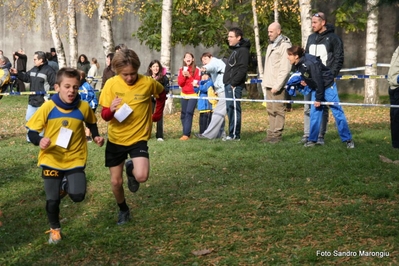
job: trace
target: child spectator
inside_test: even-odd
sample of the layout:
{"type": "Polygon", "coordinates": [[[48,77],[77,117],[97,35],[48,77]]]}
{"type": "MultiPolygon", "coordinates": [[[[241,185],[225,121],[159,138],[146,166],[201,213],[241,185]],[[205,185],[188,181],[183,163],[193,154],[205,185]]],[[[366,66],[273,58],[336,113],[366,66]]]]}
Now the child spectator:
{"type": "Polygon", "coordinates": [[[88,103],[81,100],[78,94],[80,82],[80,75],[78,70],[71,68],[62,68],[57,72],[55,90],[59,93],[54,95],[51,99],[43,104],[33,115],[26,124],[29,138],[34,145],[40,146],[40,150],[38,158],[38,166],[42,166],[42,176],[44,180],[44,188],[46,196],[46,210],[51,229],[45,233],[51,234],[48,241],[51,244],[57,244],[61,239],[61,229],[59,217],[60,209],[60,202],[64,191],[75,202],[80,202],[84,200],[86,192],[86,176],[84,171],[87,161],[87,143],[84,137],[84,130],[83,121],[89,127],[93,135],[95,143],[101,147],[104,143],[104,138],[99,136],[97,125],[97,120],[88,103]],[[38,134],[45,129],[43,138],[38,134]]]}
{"type": "MultiPolygon", "coordinates": [[[[94,112],[95,112],[98,105],[98,101],[94,90],[92,86],[88,83],[86,79],[86,75],[83,71],[79,71],[80,73],[80,81],[79,94],[81,98],[82,101],[85,101],[89,103],[89,105],[93,111],[94,112]]],[[[87,142],[92,142],[92,138],[90,135],[90,131],[88,127],[87,126],[85,130],[86,138],[87,142]]]]}
{"type": "MultiPolygon", "coordinates": [[[[207,128],[211,120],[212,116],[212,105],[210,100],[206,99],[199,99],[198,101],[197,108],[200,114],[199,119],[199,134],[202,134],[207,128]]],[[[198,93],[198,97],[216,97],[213,89],[214,85],[209,73],[207,72],[203,72],[201,78],[199,85],[194,87],[195,92],[198,93]]],[[[217,100],[212,100],[212,103],[216,105],[217,100]]]]}

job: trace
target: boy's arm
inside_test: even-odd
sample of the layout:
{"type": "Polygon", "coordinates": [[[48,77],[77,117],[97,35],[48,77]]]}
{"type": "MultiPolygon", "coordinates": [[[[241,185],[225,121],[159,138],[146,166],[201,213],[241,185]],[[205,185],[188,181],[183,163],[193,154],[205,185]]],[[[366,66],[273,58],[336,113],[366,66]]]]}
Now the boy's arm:
{"type": "Polygon", "coordinates": [[[94,124],[86,123],[86,125],[89,129],[91,133],[93,139],[98,136],[99,136],[99,133],[97,124],[95,122],[94,124]]]}
{"type": "Polygon", "coordinates": [[[103,107],[101,112],[101,116],[104,120],[108,122],[109,121],[114,117],[114,111],[113,113],[109,107],[103,107]]]}
{"type": "Polygon", "coordinates": [[[35,145],[35,146],[39,146],[40,142],[40,141],[43,137],[42,138],[39,134],[39,132],[30,130],[28,132],[28,137],[31,143],[35,145]]]}

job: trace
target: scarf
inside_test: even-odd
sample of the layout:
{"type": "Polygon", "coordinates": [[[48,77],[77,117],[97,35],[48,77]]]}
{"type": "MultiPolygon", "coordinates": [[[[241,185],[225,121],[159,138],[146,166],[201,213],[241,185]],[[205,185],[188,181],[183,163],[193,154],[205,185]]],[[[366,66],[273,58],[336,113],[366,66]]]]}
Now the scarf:
{"type": "Polygon", "coordinates": [[[73,102],[69,104],[68,103],[64,103],[59,97],[59,94],[56,94],[51,97],[51,100],[59,107],[66,110],[70,110],[75,109],[78,105],[81,99],[79,94],[77,94],[77,95],[73,102]]]}

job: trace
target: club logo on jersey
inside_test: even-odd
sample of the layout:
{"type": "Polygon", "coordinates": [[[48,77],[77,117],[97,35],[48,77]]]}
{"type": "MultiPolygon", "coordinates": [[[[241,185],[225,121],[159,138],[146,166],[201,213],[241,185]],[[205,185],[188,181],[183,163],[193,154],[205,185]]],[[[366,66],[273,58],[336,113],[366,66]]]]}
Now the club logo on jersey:
{"type": "Polygon", "coordinates": [[[62,122],[62,126],[66,127],[67,125],[68,127],[68,121],[67,120],[63,120],[62,122]]]}

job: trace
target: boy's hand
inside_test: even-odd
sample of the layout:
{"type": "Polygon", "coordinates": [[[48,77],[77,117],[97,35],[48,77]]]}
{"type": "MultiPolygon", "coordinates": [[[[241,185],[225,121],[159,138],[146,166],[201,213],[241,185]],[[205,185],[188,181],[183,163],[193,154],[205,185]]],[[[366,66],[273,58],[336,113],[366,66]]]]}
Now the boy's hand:
{"type": "Polygon", "coordinates": [[[117,109],[117,108],[120,104],[122,100],[122,98],[120,98],[116,97],[112,102],[110,108],[111,112],[115,112],[117,109]]]}
{"type": "Polygon", "coordinates": [[[50,138],[44,137],[40,140],[40,141],[39,145],[42,150],[43,148],[43,150],[47,148],[51,145],[51,141],[50,138]]]}
{"type": "Polygon", "coordinates": [[[104,143],[104,138],[102,137],[98,136],[94,138],[94,142],[100,147],[102,147],[104,143]]]}

